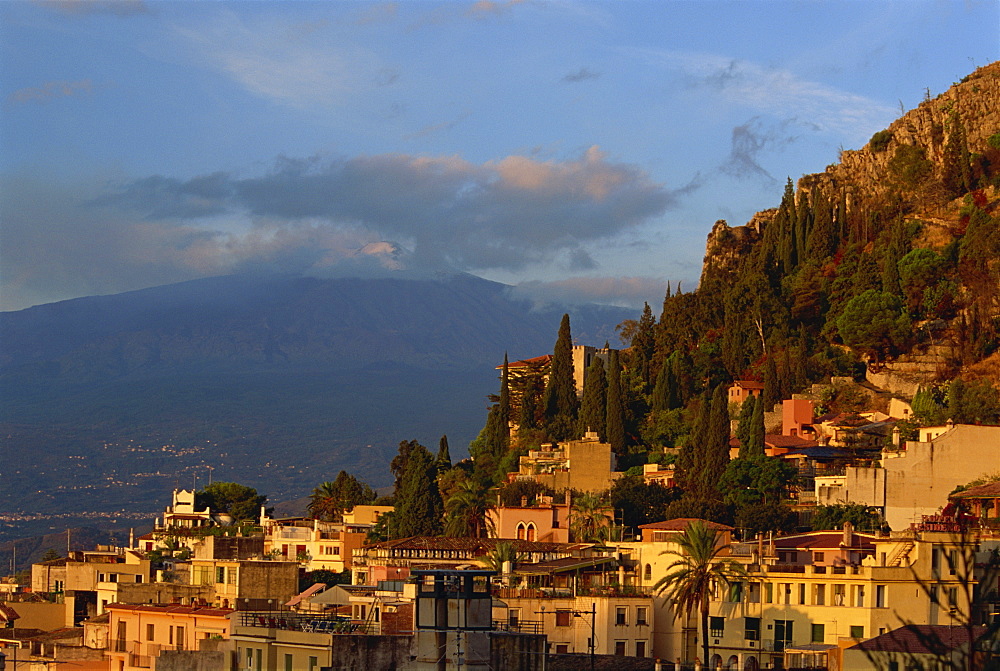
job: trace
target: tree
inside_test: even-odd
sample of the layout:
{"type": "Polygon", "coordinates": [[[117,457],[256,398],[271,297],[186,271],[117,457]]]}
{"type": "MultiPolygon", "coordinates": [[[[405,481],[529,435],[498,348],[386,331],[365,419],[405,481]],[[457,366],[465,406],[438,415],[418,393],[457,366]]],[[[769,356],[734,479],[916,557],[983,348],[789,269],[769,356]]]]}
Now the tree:
{"type": "Polygon", "coordinates": [[[571,437],[574,430],[578,403],[573,370],[572,345],[569,314],[563,314],[550,366],[550,374],[543,401],[546,419],[546,428],[552,440],[563,440],[571,437]]]}
{"type": "Polygon", "coordinates": [[[449,445],[447,435],[442,435],[439,441],[439,447],[436,460],[437,464],[437,470],[439,476],[448,470],[452,468],[452,463],[450,455],[449,445]]]}
{"type": "Polygon", "coordinates": [[[1000,395],[995,387],[987,380],[983,380],[973,383],[967,383],[959,377],[950,384],[947,394],[947,407],[950,418],[956,423],[973,424],[996,424],[1000,419],[1000,395]]]}
{"type": "Polygon", "coordinates": [[[899,299],[893,294],[873,290],[869,290],[847,302],[843,312],[836,320],[837,328],[841,338],[845,344],[869,356],[876,364],[901,350],[910,337],[911,327],[910,321],[899,299]]]}
{"type": "Polygon", "coordinates": [[[217,481],[210,484],[200,491],[196,492],[196,505],[200,508],[208,507],[214,513],[228,514],[238,521],[246,521],[256,519],[260,513],[261,507],[265,505],[268,496],[258,494],[256,489],[251,487],[232,482],[217,481]]]}
{"type": "Polygon", "coordinates": [[[616,454],[623,454],[625,447],[625,432],[624,423],[625,417],[622,393],[621,370],[617,351],[611,351],[609,357],[607,404],[606,409],[607,413],[605,426],[606,440],[611,446],[612,451],[616,454]]]}
{"type": "Polygon", "coordinates": [[[675,488],[668,488],[657,482],[646,484],[641,474],[624,475],[615,481],[610,490],[611,504],[614,510],[622,512],[622,525],[632,528],[666,519],[666,507],[679,497],[679,491],[675,488]]]}
{"type": "Polygon", "coordinates": [[[839,504],[830,506],[818,505],[813,512],[811,519],[811,528],[816,531],[841,529],[845,523],[851,523],[856,530],[863,532],[877,532],[883,527],[883,519],[879,513],[861,504],[839,504]]]}
{"type": "Polygon", "coordinates": [[[602,542],[610,539],[612,527],[612,521],[608,504],[604,498],[588,492],[575,497],[572,502],[570,516],[570,528],[572,536],[575,542],[602,542]]]}
{"type": "Polygon", "coordinates": [[[766,452],[764,443],[765,437],[765,409],[762,396],[758,396],[755,403],[754,412],[751,418],[749,436],[749,441],[747,447],[747,456],[762,455],[766,452]]]}
{"type": "Polygon", "coordinates": [[[423,446],[416,441],[402,442],[401,451],[406,443],[407,458],[402,471],[399,488],[395,493],[395,511],[388,525],[388,534],[390,538],[399,538],[413,536],[428,536],[441,534],[443,506],[436,481],[437,467],[435,457],[423,446]]]}
{"type": "Polygon", "coordinates": [[[608,386],[603,361],[595,355],[588,369],[584,384],[583,396],[580,408],[577,431],[581,436],[588,431],[596,431],[603,442],[606,437],[607,401],[608,386]]]}
{"type": "Polygon", "coordinates": [[[757,532],[772,531],[791,531],[794,527],[795,517],[791,510],[781,504],[782,496],[797,475],[796,468],[780,458],[768,457],[762,454],[731,460],[719,482],[719,489],[724,492],[724,501],[734,510],[734,520],[743,533],[743,538],[752,538],[757,532]]]}
{"type": "Polygon", "coordinates": [[[353,508],[357,505],[371,504],[377,497],[373,489],[365,483],[341,470],[334,481],[323,482],[314,489],[310,497],[308,508],[310,515],[316,519],[328,521],[339,521],[345,511],[353,508]]]}
{"type": "Polygon", "coordinates": [[[729,455],[730,425],[728,410],[728,403],[725,386],[720,384],[713,392],[707,427],[701,437],[703,443],[699,448],[699,456],[697,465],[696,492],[699,497],[708,500],[719,498],[719,482],[730,460],[729,455]]]}
{"type": "Polygon", "coordinates": [[[681,552],[667,550],[660,554],[677,554],[678,558],[667,567],[666,574],[653,585],[658,594],[666,594],[675,604],[675,618],[683,612],[688,619],[696,609],[700,615],[702,648],[704,660],[710,660],[708,635],[709,603],[711,594],[717,590],[726,589],[731,584],[747,577],[745,570],[738,562],[720,557],[729,548],[729,544],[721,542],[718,531],[709,527],[703,520],[696,520],[689,523],[676,540],[681,552]]]}
{"type": "Polygon", "coordinates": [[[450,495],[445,503],[446,518],[445,525],[445,535],[456,537],[468,537],[479,538],[484,536],[492,526],[488,512],[493,508],[491,487],[473,477],[468,477],[460,483],[457,489],[450,495]]]}
{"type": "Polygon", "coordinates": [[[735,435],[740,444],[739,456],[742,458],[748,456],[748,452],[750,444],[751,425],[757,403],[755,395],[751,395],[741,404],[737,427],[735,435]]]}
{"type": "Polygon", "coordinates": [[[525,555],[516,551],[513,544],[509,541],[500,541],[484,556],[483,560],[487,566],[499,575],[502,575],[505,563],[510,562],[512,572],[524,559],[525,555]]]}

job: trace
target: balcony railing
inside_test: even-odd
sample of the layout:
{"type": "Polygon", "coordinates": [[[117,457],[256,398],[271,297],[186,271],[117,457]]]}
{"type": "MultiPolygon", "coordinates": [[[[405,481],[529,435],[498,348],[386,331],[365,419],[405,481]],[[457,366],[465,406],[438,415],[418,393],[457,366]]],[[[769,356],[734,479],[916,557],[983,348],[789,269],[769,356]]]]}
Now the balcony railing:
{"type": "Polygon", "coordinates": [[[240,617],[240,626],[331,634],[372,633],[368,630],[374,629],[376,623],[352,620],[346,617],[321,614],[295,613],[288,612],[241,612],[240,617]]]}
{"type": "Polygon", "coordinates": [[[544,629],[544,624],[542,621],[528,620],[522,620],[515,622],[492,621],[493,631],[527,634],[541,634],[546,633],[544,629]]]}

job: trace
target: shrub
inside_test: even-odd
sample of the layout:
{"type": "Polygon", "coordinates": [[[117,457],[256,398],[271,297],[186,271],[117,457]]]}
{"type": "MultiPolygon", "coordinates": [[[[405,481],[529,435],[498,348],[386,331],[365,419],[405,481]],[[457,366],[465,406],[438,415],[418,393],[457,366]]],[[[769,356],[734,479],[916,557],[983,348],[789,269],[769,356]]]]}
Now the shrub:
{"type": "Polygon", "coordinates": [[[889,130],[882,130],[875,133],[871,138],[869,144],[870,147],[873,152],[879,153],[885,150],[893,138],[893,133],[889,130]]]}

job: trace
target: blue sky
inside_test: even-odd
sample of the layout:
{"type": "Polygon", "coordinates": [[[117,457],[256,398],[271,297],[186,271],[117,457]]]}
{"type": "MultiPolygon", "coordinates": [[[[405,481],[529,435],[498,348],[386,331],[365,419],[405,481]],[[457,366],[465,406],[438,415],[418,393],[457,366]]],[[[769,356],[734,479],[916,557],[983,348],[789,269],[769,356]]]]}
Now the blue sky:
{"type": "Polygon", "coordinates": [[[708,231],[718,218],[737,226],[778,201],[786,178],[821,171],[844,149],[857,148],[897,116],[999,56],[1000,6],[996,1],[632,2],[164,2],[67,0],[0,4],[0,309],[10,310],[78,296],[122,291],[230,272],[297,272],[321,275],[457,269],[507,283],[540,300],[593,300],[629,305],[660,302],[668,280],[695,288],[708,231]]]}

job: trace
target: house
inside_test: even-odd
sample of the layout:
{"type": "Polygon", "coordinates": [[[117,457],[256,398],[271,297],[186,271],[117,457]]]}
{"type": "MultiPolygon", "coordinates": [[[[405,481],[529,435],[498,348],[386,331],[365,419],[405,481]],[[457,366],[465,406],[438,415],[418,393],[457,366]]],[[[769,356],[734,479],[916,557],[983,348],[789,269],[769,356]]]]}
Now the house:
{"type": "Polygon", "coordinates": [[[960,505],[965,512],[979,519],[982,525],[997,525],[1000,529],[1000,480],[973,487],[951,495],[949,500],[960,505]]]}
{"type": "Polygon", "coordinates": [[[68,557],[32,564],[32,591],[62,594],[66,609],[66,625],[71,626],[83,620],[103,613],[106,605],[115,599],[107,594],[114,590],[117,583],[145,583],[150,581],[150,562],[140,553],[129,549],[100,547],[94,551],[71,551],[68,557]]]}
{"type": "Polygon", "coordinates": [[[289,519],[272,519],[262,515],[261,524],[264,531],[263,548],[266,553],[279,556],[283,559],[298,561],[307,571],[322,570],[341,572],[350,568],[352,553],[364,544],[373,523],[324,522],[316,519],[295,518],[289,519]]]}
{"type": "Polygon", "coordinates": [[[812,437],[816,435],[813,427],[814,419],[814,401],[806,399],[785,399],[782,405],[782,435],[787,436],[812,437]]]}
{"type": "Polygon", "coordinates": [[[189,606],[140,604],[110,604],[108,608],[110,615],[109,627],[110,643],[108,653],[111,671],[129,671],[161,667],[155,661],[164,651],[198,651],[201,640],[229,638],[231,630],[231,623],[229,617],[233,610],[228,608],[206,608],[189,606]]]}
{"type": "Polygon", "coordinates": [[[520,506],[497,505],[487,512],[489,532],[491,538],[515,538],[520,540],[563,543],[569,543],[571,502],[569,491],[562,502],[557,502],[550,496],[540,496],[529,504],[527,498],[523,497],[520,506]]]}
{"type": "Polygon", "coordinates": [[[747,398],[754,397],[762,395],[764,388],[764,384],[760,382],[748,380],[735,380],[732,385],[728,388],[728,402],[731,404],[737,404],[742,405],[747,398]]]}
{"type": "Polygon", "coordinates": [[[544,485],[557,493],[570,489],[578,491],[598,493],[606,491],[621,474],[614,472],[614,457],[610,444],[601,442],[596,432],[587,431],[583,438],[556,444],[542,444],[539,450],[532,450],[525,456],[520,457],[518,473],[508,473],[508,480],[532,480],[544,485]]]}
{"type": "Polygon", "coordinates": [[[211,588],[213,597],[211,601],[216,608],[226,608],[234,610],[250,610],[272,608],[287,602],[299,593],[298,584],[299,564],[294,561],[267,560],[261,559],[249,560],[201,559],[195,558],[189,561],[191,585],[199,585],[211,588]]]}
{"type": "Polygon", "coordinates": [[[947,625],[907,624],[844,650],[842,671],[866,671],[870,669],[924,669],[947,668],[954,669],[969,668],[967,662],[972,648],[971,644],[986,633],[986,627],[971,627],[947,625]]]}
{"type": "Polygon", "coordinates": [[[816,478],[817,504],[856,503],[881,509],[889,526],[895,530],[905,529],[912,523],[921,521],[924,515],[935,515],[948,504],[948,496],[955,488],[1000,468],[1000,426],[948,425],[921,429],[921,441],[907,441],[902,449],[885,448],[881,452],[881,467],[846,467],[844,475],[829,480],[816,478]]]}

